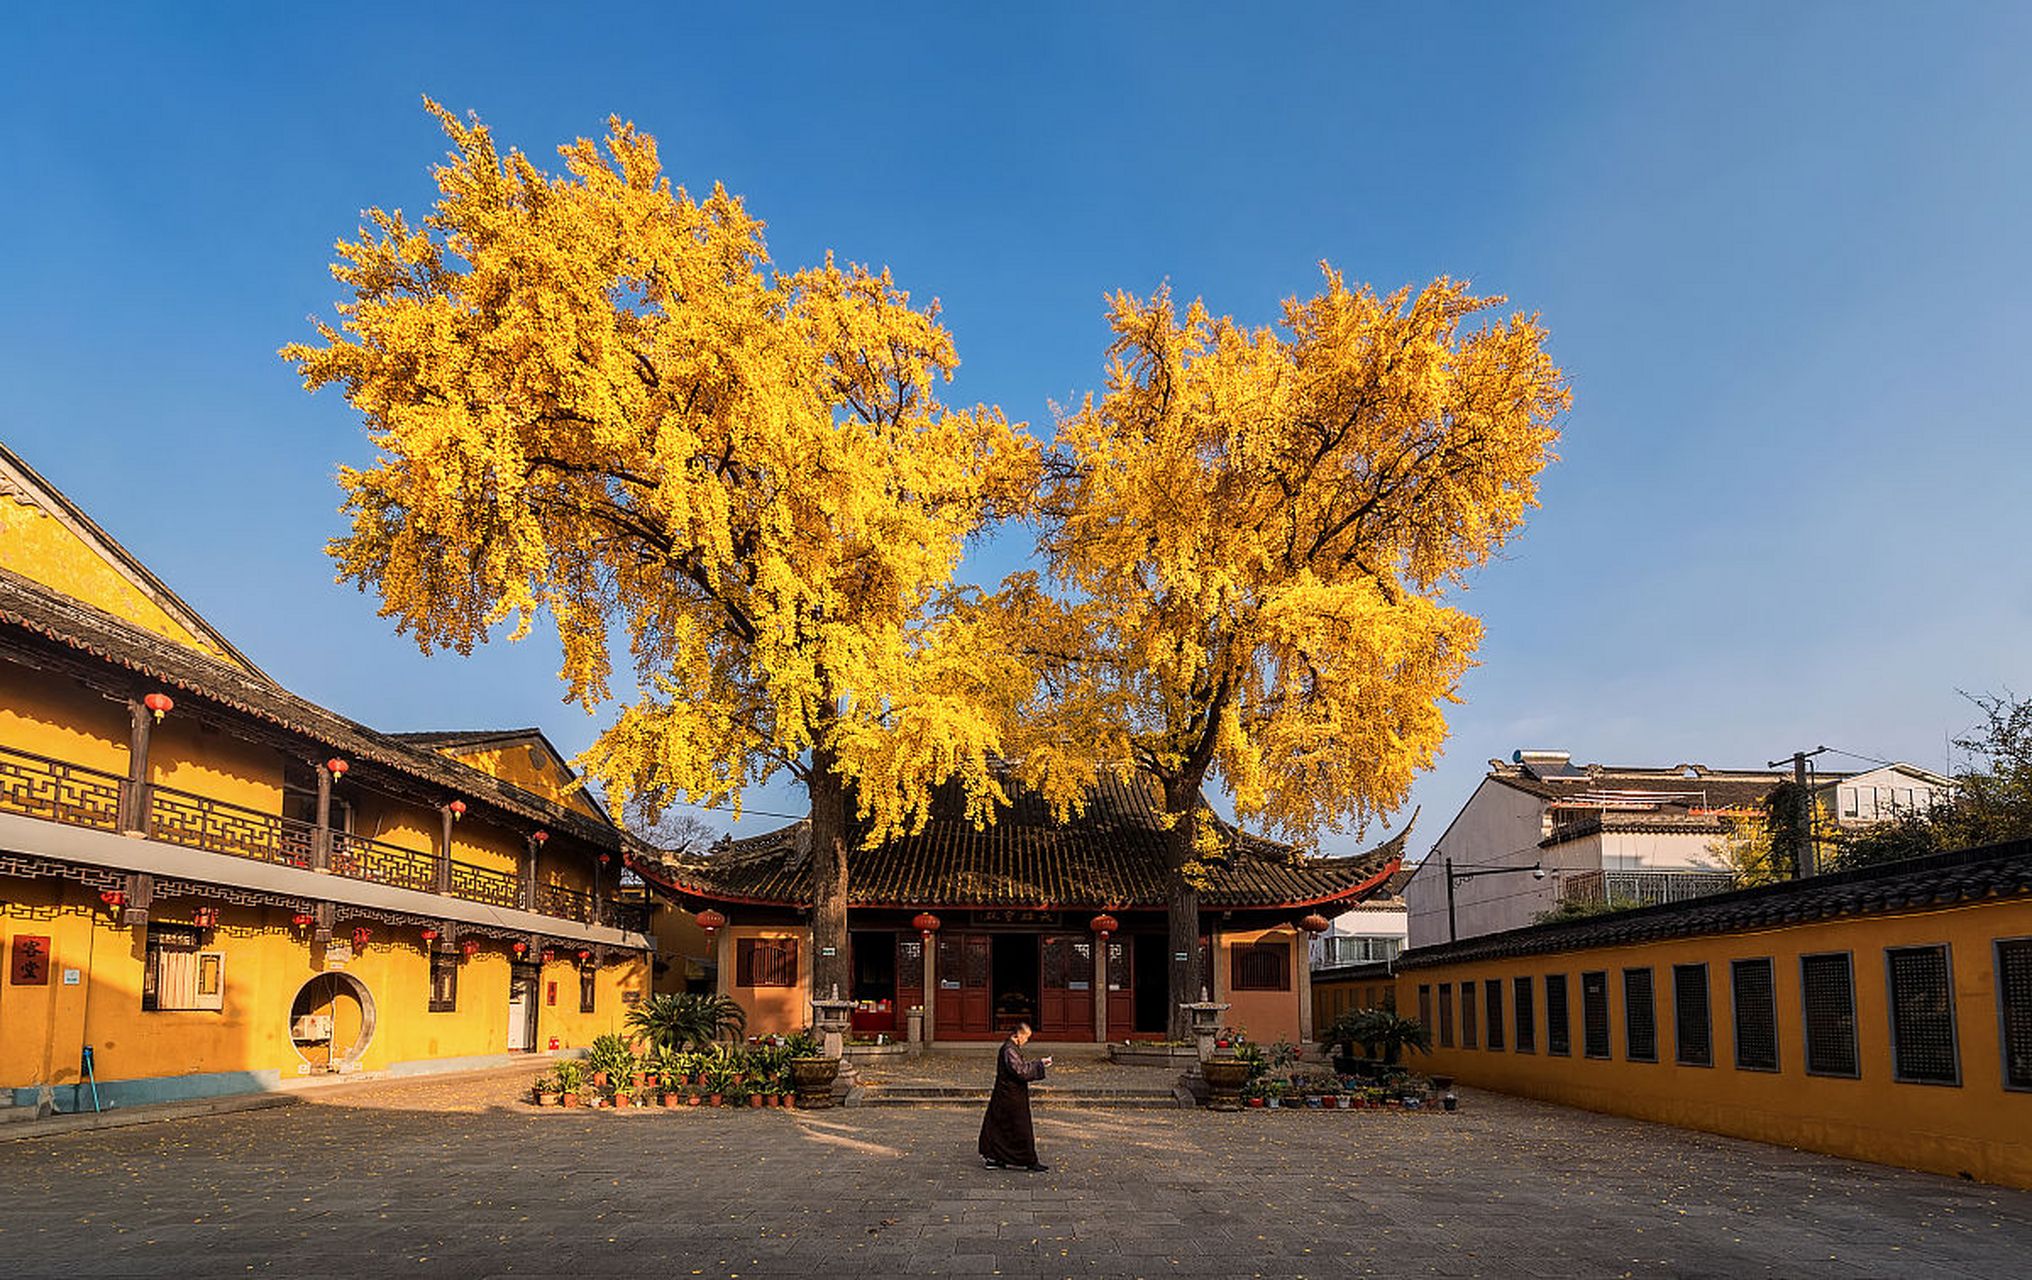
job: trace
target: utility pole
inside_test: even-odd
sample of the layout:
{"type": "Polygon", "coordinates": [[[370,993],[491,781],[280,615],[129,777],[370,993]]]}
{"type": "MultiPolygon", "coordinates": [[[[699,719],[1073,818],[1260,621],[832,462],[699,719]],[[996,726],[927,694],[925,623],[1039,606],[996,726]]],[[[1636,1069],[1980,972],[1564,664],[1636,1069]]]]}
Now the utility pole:
{"type": "MultiPolygon", "coordinates": [[[[1795,751],[1789,759],[1793,769],[1793,791],[1788,813],[1782,816],[1786,843],[1795,878],[1819,874],[1817,840],[1813,828],[1809,760],[1829,750],[1824,744],[1810,751],[1795,751]]],[[[1767,767],[1779,768],[1788,762],[1784,759],[1767,762],[1767,767]]]]}

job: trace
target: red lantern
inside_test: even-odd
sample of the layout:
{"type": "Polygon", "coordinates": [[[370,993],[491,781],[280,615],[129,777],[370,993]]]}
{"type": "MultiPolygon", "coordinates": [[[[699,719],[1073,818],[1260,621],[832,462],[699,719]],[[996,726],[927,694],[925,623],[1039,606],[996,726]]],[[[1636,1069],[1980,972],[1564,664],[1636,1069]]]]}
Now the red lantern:
{"type": "Polygon", "coordinates": [[[333,757],[326,762],[325,767],[335,780],[341,778],[349,771],[350,765],[345,759],[338,757],[333,757]]]}
{"type": "Polygon", "coordinates": [[[523,956],[526,952],[528,948],[528,943],[521,941],[517,941],[512,944],[513,953],[519,958],[523,956]]]}
{"type": "Polygon", "coordinates": [[[1120,925],[1118,919],[1110,914],[1104,912],[1092,918],[1090,922],[1090,929],[1104,940],[1113,933],[1119,930],[1120,925]]]}
{"type": "Polygon", "coordinates": [[[530,837],[531,842],[536,845],[540,846],[547,842],[550,834],[544,830],[536,830],[530,837]]]}
{"type": "Polygon", "coordinates": [[[577,959],[582,963],[586,962],[591,958],[592,954],[591,950],[582,949],[577,952],[577,959]]]}
{"type": "Polygon", "coordinates": [[[551,948],[545,948],[541,953],[541,958],[544,963],[550,963],[555,961],[556,957],[556,951],[551,948]]]}
{"type": "Polygon", "coordinates": [[[1304,917],[1298,922],[1300,927],[1309,933],[1316,934],[1323,933],[1330,929],[1331,923],[1328,919],[1314,912],[1304,917]]]}
{"type": "Polygon", "coordinates": [[[695,915],[695,921],[710,937],[713,933],[727,924],[727,918],[724,914],[713,908],[708,908],[695,915]]]}
{"type": "Polygon", "coordinates": [[[371,938],[371,929],[364,926],[354,928],[352,932],[352,940],[355,949],[362,951],[367,947],[371,938]]]}
{"type": "Polygon", "coordinates": [[[421,930],[421,939],[427,943],[435,942],[439,936],[439,932],[437,929],[428,927],[421,930]]]}
{"type": "Polygon", "coordinates": [[[315,922],[315,916],[309,913],[298,912],[292,916],[293,923],[300,928],[307,928],[315,922]]]}
{"type": "Polygon", "coordinates": [[[598,860],[603,866],[611,863],[611,855],[607,853],[601,853],[598,860]]]}
{"type": "Polygon", "coordinates": [[[107,906],[116,909],[125,905],[127,895],[121,890],[114,889],[102,891],[99,896],[107,906]]]}
{"type": "Polygon", "coordinates": [[[449,802],[446,807],[455,821],[461,818],[466,811],[466,803],[456,799],[449,802]]]}
{"type": "Polygon", "coordinates": [[[480,944],[477,940],[469,939],[461,943],[461,949],[463,954],[468,957],[472,957],[478,953],[480,949],[480,944]]]}
{"type": "Polygon", "coordinates": [[[202,929],[213,929],[217,927],[219,922],[219,910],[214,907],[199,907],[193,911],[193,923],[195,927],[202,929]]]}
{"type": "Polygon", "coordinates": [[[153,713],[154,719],[159,723],[174,706],[173,699],[167,695],[159,692],[154,692],[145,696],[143,700],[143,706],[153,713]]]}
{"type": "Polygon", "coordinates": [[[930,912],[921,912],[914,917],[911,923],[913,927],[919,931],[926,941],[940,928],[941,924],[940,918],[930,912]]]}

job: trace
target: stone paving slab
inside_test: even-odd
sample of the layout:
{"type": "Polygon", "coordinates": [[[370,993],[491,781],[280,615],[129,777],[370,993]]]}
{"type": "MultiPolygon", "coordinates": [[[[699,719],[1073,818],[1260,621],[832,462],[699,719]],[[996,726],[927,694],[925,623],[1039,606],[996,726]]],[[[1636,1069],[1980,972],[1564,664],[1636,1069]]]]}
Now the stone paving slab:
{"type": "Polygon", "coordinates": [[[538,1112],[518,1102],[519,1076],[392,1082],[309,1098],[302,1106],[0,1145],[0,1274],[11,1276],[353,1275],[492,1276],[1480,1276],[2024,1276],[2032,1240],[2032,1195],[1465,1091],[1461,1113],[1039,1113],[1037,1129],[1051,1172],[983,1171],[971,1153],[978,1117],[953,1110],[693,1111],[610,1114],[538,1112]]]}

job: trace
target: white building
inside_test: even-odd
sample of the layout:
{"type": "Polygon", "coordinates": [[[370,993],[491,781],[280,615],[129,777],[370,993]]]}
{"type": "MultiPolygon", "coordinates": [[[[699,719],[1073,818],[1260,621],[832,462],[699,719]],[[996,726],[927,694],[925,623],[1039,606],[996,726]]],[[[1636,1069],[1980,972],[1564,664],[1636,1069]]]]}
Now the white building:
{"type": "MultiPolygon", "coordinates": [[[[1405,884],[1408,944],[1414,948],[1523,926],[1571,896],[1665,902],[1731,888],[1733,874],[1711,848],[1735,820],[1760,811],[1773,789],[1793,775],[1787,770],[1718,770],[1694,763],[1666,767],[1576,766],[1565,751],[1518,751],[1509,762],[1491,759],[1489,773],[1405,884]],[[1447,862],[1452,864],[1452,906],[1449,912],[1447,862]]],[[[1813,779],[1823,813],[1839,822],[1859,824],[1889,819],[1897,810],[1930,808],[1951,790],[1950,780],[1911,765],[1893,764],[1859,774],[1819,773],[1813,779]]]]}
{"type": "Polygon", "coordinates": [[[1385,890],[1334,918],[1328,931],[1312,938],[1310,946],[1310,967],[1315,971],[1346,966],[1393,962],[1406,946],[1408,923],[1405,901],[1398,891],[1411,872],[1399,872],[1385,890]]]}

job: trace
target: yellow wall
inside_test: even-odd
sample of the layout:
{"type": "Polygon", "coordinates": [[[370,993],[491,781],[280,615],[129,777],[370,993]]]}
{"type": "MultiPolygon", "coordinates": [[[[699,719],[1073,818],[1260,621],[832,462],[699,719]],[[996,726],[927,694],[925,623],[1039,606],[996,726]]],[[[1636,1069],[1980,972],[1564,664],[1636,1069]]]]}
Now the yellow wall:
{"type": "Polygon", "coordinates": [[[713,945],[708,943],[704,930],[698,926],[693,913],[668,903],[657,902],[651,918],[651,930],[658,958],[668,967],[654,978],[655,990],[660,993],[678,993],[686,990],[688,962],[694,959],[705,963],[714,960],[713,945]]]}
{"type": "Polygon", "coordinates": [[[1315,974],[1312,984],[1315,1035],[1322,1036],[1335,1019],[1347,1012],[1369,1009],[1394,1008],[1396,995],[1395,980],[1386,976],[1321,982],[1315,974]]]}
{"type": "Polygon", "coordinates": [[[811,941],[807,930],[795,926],[779,927],[731,925],[720,931],[720,969],[722,989],[747,1011],[747,1034],[794,1033],[810,1026],[811,941]],[[742,938],[790,938],[798,940],[798,984],[788,987],[758,987],[738,985],[738,940],[742,938]]]}
{"type": "Polygon", "coordinates": [[[227,662],[233,659],[171,617],[122,572],[43,510],[11,497],[0,497],[0,566],[164,637],[227,662]]]}
{"type": "Polygon", "coordinates": [[[1269,1044],[1282,1039],[1296,1044],[1300,1038],[1298,982],[1298,966],[1305,963],[1305,949],[1295,930],[1287,925],[1268,929],[1219,931],[1211,959],[1214,970],[1214,989],[1217,999],[1229,1002],[1231,1007],[1224,1016],[1228,1025],[1245,1030],[1252,1041],[1269,1044]],[[1265,941],[1284,941],[1291,952],[1287,959],[1288,990],[1281,991],[1236,991],[1232,989],[1233,949],[1265,941]]]}
{"type": "MultiPolygon", "coordinates": [[[[0,937],[11,963],[16,935],[50,935],[53,973],[47,986],[17,986],[0,968],[0,1089],[77,1082],[81,1046],[93,1045],[98,1079],[108,1081],[271,1069],[292,1078],[302,1061],[289,1038],[289,1014],[298,989],[322,970],[323,954],[281,909],[221,906],[221,923],[207,946],[227,954],[223,1011],[142,1011],[140,1001],[145,949],[143,930],[116,925],[93,891],[68,880],[0,878],[0,937]],[[65,987],[60,974],[65,967],[80,969],[81,983],[65,987]]],[[[418,930],[370,923],[372,938],[343,968],[367,986],[376,1006],[377,1027],[359,1069],[376,1070],[411,1061],[496,1055],[505,1052],[510,978],[507,944],[486,938],[479,953],[462,961],[455,1012],[429,1012],[429,962],[418,930]]],[[[556,1035],[562,1047],[580,1047],[602,1032],[621,1030],[627,1007],[624,992],[647,993],[647,965],[639,955],[599,968],[595,1013],[581,1014],[575,952],[561,950],[539,980],[538,1049],[556,1035]],[[545,1007],[543,981],[558,981],[558,1005],[545,1007]]],[[[157,900],[153,918],[166,923],[188,922],[197,899],[157,900]]],[[[338,939],[349,940],[352,923],[341,913],[338,939]]]]}
{"type": "Polygon", "coordinates": [[[565,763],[556,759],[540,742],[531,742],[481,749],[442,748],[441,753],[519,788],[590,816],[601,817],[599,810],[576,784],[577,778],[565,763]],[[544,767],[539,768],[532,760],[532,752],[541,752],[544,767]]]}
{"type": "MultiPolygon", "coordinates": [[[[0,746],[5,746],[124,776],[128,770],[130,723],[128,707],[59,675],[38,671],[0,659],[0,746]]],[[[6,506],[6,499],[0,499],[0,510],[6,506]]]]}
{"type": "Polygon", "coordinates": [[[1438,983],[1499,978],[1505,982],[1505,1050],[1488,1051],[1486,1009],[1481,1010],[1479,1049],[1438,1049],[1420,1065],[1472,1085],[1698,1129],[2023,1187],[2032,1187],[2032,1092],[2003,1089],[1993,940],[2032,935],[2032,902],[2023,899],[1910,914],[1847,919],[1747,933],[1513,959],[1408,969],[1398,976],[1398,1008],[1416,1013],[1421,985],[1432,985],[1436,1017],[1438,983]],[[1955,1086],[1898,1082],[1893,1080],[1884,948],[1942,943],[1950,948],[1962,1084],[1955,1086]],[[1805,1074],[1799,959],[1805,953],[1851,951],[1860,1079],[1805,1074]],[[1769,956],[1774,964],[1781,1067],[1776,1073],[1735,1069],[1730,961],[1769,956]],[[1676,1065],[1673,964],[1708,964],[1713,1067],[1676,1065]],[[1652,967],[1659,1062],[1626,1062],[1622,969],[1652,967]],[[1581,973],[1597,969],[1608,973],[1611,1058],[1584,1057],[1581,973]],[[1564,1057],[1547,1054],[1543,975],[1567,974],[1572,1053],[1564,1057]],[[1537,1052],[1516,1053],[1513,976],[1533,976],[1537,1052]]]}

